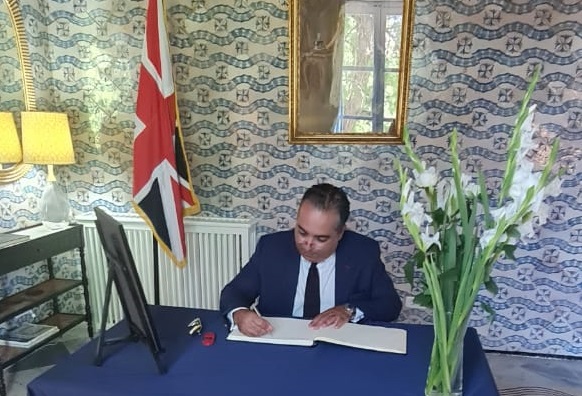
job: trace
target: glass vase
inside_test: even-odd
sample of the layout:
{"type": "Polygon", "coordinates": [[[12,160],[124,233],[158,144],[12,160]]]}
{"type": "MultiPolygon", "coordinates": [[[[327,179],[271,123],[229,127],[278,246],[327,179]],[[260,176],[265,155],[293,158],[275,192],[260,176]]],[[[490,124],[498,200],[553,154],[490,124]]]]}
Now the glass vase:
{"type": "Polygon", "coordinates": [[[48,183],[41,198],[40,205],[40,212],[43,225],[50,229],[58,229],[66,227],[69,223],[71,210],[66,192],[54,181],[48,183]]]}
{"type": "Polygon", "coordinates": [[[464,340],[467,328],[466,323],[456,328],[449,328],[444,331],[438,327],[437,321],[435,321],[435,337],[431,354],[425,390],[425,395],[430,396],[463,396],[463,358],[464,340]]]}

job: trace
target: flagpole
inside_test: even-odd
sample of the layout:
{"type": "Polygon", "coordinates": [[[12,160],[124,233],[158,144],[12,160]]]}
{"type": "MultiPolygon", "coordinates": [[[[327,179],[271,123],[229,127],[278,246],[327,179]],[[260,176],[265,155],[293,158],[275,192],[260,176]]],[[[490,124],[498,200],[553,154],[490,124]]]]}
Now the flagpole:
{"type": "MultiPolygon", "coordinates": [[[[154,288],[154,305],[160,305],[160,285],[159,262],[159,252],[158,241],[155,235],[153,235],[152,240],[153,246],[152,244],[153,256],[153,272],[154,278],[153,276],[154,288]]],[[[166,15],[165,0],[161,0],[161,4],[163,9],[164,22],[164,26],[166,22],[166,15]]]]}
{"type": "Polygon", "coordinates": [[[159,284],[159,257],[158,253],[159,251],[158,246],[158,242],[155,236],[152,236],[153,244],[153,268],[154,280],[153,278],[154,286],[154,305],[160,305],[159,284]]]}

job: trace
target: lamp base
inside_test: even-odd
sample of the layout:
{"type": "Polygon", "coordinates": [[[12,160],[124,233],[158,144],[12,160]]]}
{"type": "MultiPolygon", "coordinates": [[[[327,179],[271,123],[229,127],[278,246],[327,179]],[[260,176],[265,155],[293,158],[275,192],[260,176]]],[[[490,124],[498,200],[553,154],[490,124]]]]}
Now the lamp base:
{"type": "Polygon", "coordinates": [[[58,229],[63,228],[69,225],[71,210],[67,197],[65,193],[56,182],[49,182],[41,198],[40,207],[41,221],[48,229],[58,229]]]}

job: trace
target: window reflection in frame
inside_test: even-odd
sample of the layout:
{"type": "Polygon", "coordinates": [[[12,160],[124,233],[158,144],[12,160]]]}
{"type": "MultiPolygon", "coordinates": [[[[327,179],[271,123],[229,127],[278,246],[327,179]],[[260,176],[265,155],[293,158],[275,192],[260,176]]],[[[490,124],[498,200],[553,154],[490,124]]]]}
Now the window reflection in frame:
{"type": "Polygon", "coordinates": [[[290,94],[289,109],[289,139],[291,143],[323,143],[402,144],[402,128],[406,119],[409,81],[413,15],[413,2],[409,0],[290,0],[289,19],[290,44],[289,79],[290,94]]]}

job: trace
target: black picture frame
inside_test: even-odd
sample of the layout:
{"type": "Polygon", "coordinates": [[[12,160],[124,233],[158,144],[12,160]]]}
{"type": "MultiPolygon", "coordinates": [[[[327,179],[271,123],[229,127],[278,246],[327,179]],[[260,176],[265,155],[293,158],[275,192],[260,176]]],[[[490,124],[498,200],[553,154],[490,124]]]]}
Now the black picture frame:
{"type": "Polygon", "coordinates": [[[103,359],[103,347],[112,344],[127,340],[143,342],[147,344],[156,362],[160,373],[166,372],[160,360],[160,355],[163,351],[156,328],[155,328],[143,289],[127,239],[123,225],[117,221],[103,210],[95,207],[96,218],[95,223],[106,256],[108,268],[108,275],[100,334],[97,345],[95,364],[101,366],[103,359]],[[105,330],[111,293],[112,284],[115,285],[129,330],[129,335],[121,339],[105,339],[105,330]]]}

